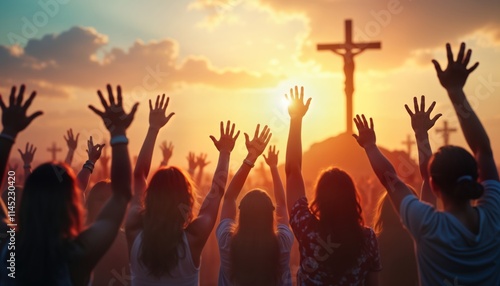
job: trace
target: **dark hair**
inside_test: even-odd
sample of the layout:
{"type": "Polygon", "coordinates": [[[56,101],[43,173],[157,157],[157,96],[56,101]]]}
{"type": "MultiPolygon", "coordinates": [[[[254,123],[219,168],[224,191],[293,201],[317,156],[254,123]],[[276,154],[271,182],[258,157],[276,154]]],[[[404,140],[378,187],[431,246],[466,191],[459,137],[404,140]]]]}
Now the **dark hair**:
{"type": "Polygon", "coordinates": [[[145,192],[143,216],[143,228],[140,260],[147,268],[152,276],[159,277],[167,275],[177,266],[179,257],[178,251],[178,247],[183,246],[182,242],[184,229],[192,221],[192,208],[194,203],[193,190],[192,184],[188,176],[180,169],[176,167],[160,168],[153,176],[145,192]]]}
{"type": "Polygon", "coordinates": [[[463,148],[455,146],[444,146],[439,149],[432,157],[429,163],[429,173],[435,185],[439,187],[444,194],[456,201],[460,201],[478,199],[484,192],[483,186],[477,182],[478,176],[477,162],[471,154],[463,148]]]}
{"type": "Polygon", "coordinates": [[[240,204],[239,224],[232,238],[230,248],[231,270],[230,279],[236,285],[278,285],[280,277],[279,257],[280,253],[278,239],[274,227],[274,206],[269,196],[266,192],[259,190],[253,190],[243,197],[240,204]]]}
{"type": "Polygon", "coordinates": [[[331,255],[327,258],[326,263],[332,274],[337,275],[341,275],[356,265],[358,259],[365,249],[364,232],[364,220],[362,214],[362,210],[358,193],[351,177],[344,171],[337,168],[330,168],[322,172],[316,186],[316,192],[315,197],[310,207],[312,212],[318,217],[319,221],[320,233],[325,236],[331,235],[333,241],[340,244],[339,248],[331,255]]]}
{"type": "Polygon", "coordinates": [[[36,168],[26,181],[19,212],[19,219],[18,244],[16,256],[19,263],[17,277],[19,285],[55,285],[67,269],[68,257],[68,242],[76,237],[82,229],[83,222],[81,197],[81,193],[76,184],[75,176],[70,168],[62,163],[45,163],[36,168]]]}

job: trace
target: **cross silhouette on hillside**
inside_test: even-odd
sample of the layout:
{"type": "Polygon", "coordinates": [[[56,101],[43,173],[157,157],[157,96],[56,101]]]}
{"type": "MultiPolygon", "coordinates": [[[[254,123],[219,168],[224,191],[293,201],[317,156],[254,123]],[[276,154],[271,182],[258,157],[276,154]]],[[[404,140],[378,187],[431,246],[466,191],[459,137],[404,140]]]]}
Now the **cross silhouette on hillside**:
{"type": "Polygon", "coordinates": [[[367,49],[381,49],[381,42],[354,43],[352,37],[352,20],[345,20],[345,42],[340,44],[317,44],[317,50],[321,51],[326,50],[331,51],[343,57],[344,61],[345,84],[346,106],[346,133],[353,133],[353,128],[352,124],[353,118],[353,104],[354,82],[354,69],[355,71],[354,57],[367,49]]]}
{"type": "Polygon", "coordinates": [[[436,129],[437,134],[438,133],[442,133],[443,140],[444,142],[444,146],[450,145],[449,144],[449,139],[450,135],[452,132],[456,132],[458,130],[455,128],[450,128],[448,124],[448,121],[444,121],[444,125],[443,128],[436,129]]]}
{"type": "Polygon", "coordinates": [[[61,148],[57,147],[56,143],[54,142],[53,141],[52,147],[48,148],[47,151],[50,152],[51,152],[52,156],[52,161],[56,161],[56,158],[57,152],[61,152],[62,150],[61,148]]]}
{"type": "Polygon", "coordinates": [[[406,140],[401,142],[402,144],[406,146],[407,150],[407,153],[410,158],[411,156],[412,147],[415,143],[415,141],[413,141],[411,135],[408,134],[406,140]]]}

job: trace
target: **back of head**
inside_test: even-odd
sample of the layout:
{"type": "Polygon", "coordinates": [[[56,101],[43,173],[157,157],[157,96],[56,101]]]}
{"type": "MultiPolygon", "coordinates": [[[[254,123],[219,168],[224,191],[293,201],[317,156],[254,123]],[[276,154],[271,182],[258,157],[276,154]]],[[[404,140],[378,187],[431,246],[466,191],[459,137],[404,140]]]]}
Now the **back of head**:
{"type": "Polygon", "coordinates": [[[340,244],[339,248],[325,261],[329,268],[335,275],[341,275],[346,271],[356,265],[357,261],[365,246],[363,233],[364,221],[362,214],[362,210],[358,193],[351,177],[344,171],[337,168],[329,168],[321,174],[316,186],[316,192],[315,197],[311,205],[311,211],[319,218],[319,232],[326,240],[330,235],[331,241],[340,244]]]}
{"type": "Polygon", "coordinates": [[[274,227],[274,206],[268,194],[260,190],[253,190],[243,197],[240,204],[239,224],[233,236],[231,243],[231,280],[237,285],[277,285],[277,282],[280,277],[279,268],[279,257],[280,253],[278,241],[274,227]]]}
{"type": "Polygon", "coordinates": [[[194,202],[192,184],[188,176],[178,168],[174,167],[169,167],[160,169],[154,174],[146,190],[144,201],[143,224],[143,234],[141,250],[141,260],[153,276],[160,277],[167,274],[177,265],[179,257],[177,249],[179,245],[182,245],[182,237],[184,229],[192,220],[192,209],[194,202]]]}
{"type": "Polygon", "coordinates": [[[460,202],[479,198],[484,192],[482,185],[477,182],[478,178],[478,174],[477,163],[472,155],[463,148],[455,146],[444,146],[439,149],[432,157],[429,163],[429,173],[432,179],[434,185],[440,188],[441,192],[453,201],[460,202]]]}
{"type": "Polygon", "coordinates": [[[101,181],[97,183],[92,187],[88,193],[86,200],[87,212],[87,223],[90,224],[94,222],[97,216],[102,208],[112,195],[111,183],[108,179],[104,181],[101,181]]]}
{"type": "Polygon", "coordinates": [[[18,276],[21,280],[21,284],[25,283],[29,284],[30,279],[35,279],[42,284],[39,280],[43,277],[49,285],[56,281],[66,267],[67,259],[67,241],[75,238],[80,232],[82,228],[82,213],[81,194],[75,183],[75,176],[70,168],[63,164],[53,163],[47,163],[37,167],[28,178],[25,185],[19,212],[18,251],[17,255],[19,259],[18,276]]]}

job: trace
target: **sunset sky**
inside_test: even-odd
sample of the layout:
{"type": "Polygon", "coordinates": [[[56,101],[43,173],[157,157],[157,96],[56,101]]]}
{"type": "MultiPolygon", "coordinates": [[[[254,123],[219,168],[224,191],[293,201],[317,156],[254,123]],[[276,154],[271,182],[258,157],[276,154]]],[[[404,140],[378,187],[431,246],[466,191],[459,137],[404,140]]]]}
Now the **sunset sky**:
{"type": "MultiPolygon", "coordinates": [[[[345,131],[345,101],[341,58],[332,53],[316,51],[316,43],[341,43],[344,39],[344,19],[353,19],[354,38],[358,41],[382,41],[382,50],[369,50],[356,57],[354,112],[374,117],[379,144],[390,149],[405,149],[401,142],[412,132],[408,116],[403,105],[412,102],[413,96],[427,95],[429,101],[438,101],[435,111],[444,113],[437,126],[447,119],[454,128],[459,125],[444,91],[439,84],[430,60],[434,58],[446,66],[445,43],[450,42],[455,52],[463,40],[473,51],[472,62],[479,61],[480,65],[467,81],[466,92],[488,131],[498,162],[500,150],[500,2],[496,0],[474,1],[440,0],[196,0],[104,1],[48,0],[24,1],[2,1],[0,12],[0,92],[5,96],[12,85],[26,83],[29,90],[37,90],[39,95],[31,108],[31,113],[41,108],[45,113],[17,138],[16,148],[30,141],[38,147],[35,160],[39,162],[51,159],[46,149],[54,141],[63,146],[63,137],[68,127],[81,134],[75,164],[86,160],[85,141],[91,134],[98,141],[108,140],[102,121],[87,108],[88,103],[98,106],[96,89],[105,89],[106,83],[122,85],[128,111],[135,101],[140,101],[139,111],[129,133],[131,155],[138,154],[148,126],[148,100],[164,92],[171,98],[168,110],[177,113],[161,132],[157,146],[163,140],[172,141],[175,146],[172,164],[187,167],[186,156],[189,151],[207,152],[212,163],[208,166],[214,169],[218,154],[208,135],[218,135],[219,121],[231,119],[242,132],[253,133],[256,123],[269,124],[273,133],[271,144],[277,144],[283,163],[288,129],[288,118],[284,96],[293,85],[305,86],[306,96],[313,98],[309,112],[304,119],[303,142],[305,151],[313,143],[345,131]]],[[[236,170],[245,154],[244,139],[241,135],[232,158],[232,169],[236,170]]],[[[452,144],[465,146],[462,134],[458,132],[451,135],[452,144]]],[[[442,140],[434,129],[431,134],[433,149],[442,145],[442,140]]],[[[153,165],[159,164],[162,155],[157,149],[153,165]]],[[[57,154],[62,161],[67,149],[64,145],[64,152],[57,154]]],[[[12,153],[12,158],[19,158],[17,151],[12,153]]]]}

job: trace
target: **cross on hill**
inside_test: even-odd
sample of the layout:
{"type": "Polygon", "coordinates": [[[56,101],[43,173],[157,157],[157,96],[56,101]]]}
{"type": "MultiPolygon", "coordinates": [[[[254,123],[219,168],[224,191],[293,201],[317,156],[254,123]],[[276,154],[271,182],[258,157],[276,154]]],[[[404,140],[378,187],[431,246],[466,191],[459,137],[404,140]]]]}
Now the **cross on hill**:
{"type": "Polygon", "coordinates": [[[458,130],[455,128],[450,128],[448,124],[448,121],[444,121],[444,125],[443,128],[436,129],[437,134],[438,133],[442,133],[442,134],[444,145],[445,146],[449,145],[449,139],[450,135],[452,132],[456,132],[458,130]]]}
{"type": "Polygon", "coordinates": [[[52,147],[51,147],[46,150],[52,154],[52,161],[56,161],[56,158],[57,152],[61,152],[62,150],[61,148],[57,147],[56,143],[54,142],[53,141],[52,147]]]}
{"type": "Polygon", "coordinates": [[[346,106],[346,133],[353,133],[353,128],[352,124],[353,118],[353,104],[354,82],[354,72],[355,66],[354,61],[354,57],[367,49],[381,49],[381,42],[354,43],[352,37],[352,20],[345,20],[345,42],[340,44],[317,44],[317,50],[321,51],[326,50],[331,51],[343,57],[344,61],[345,84],[346,106]]]}
{"type": "Polygon", "coordinates": [[[417,142],[413,141],[411,135],[407,135],[407,139],[406,140],[401,142],[401,143],[407,147],[407,153],[410,158],[411,156],[412,146],[417,142]]]}

